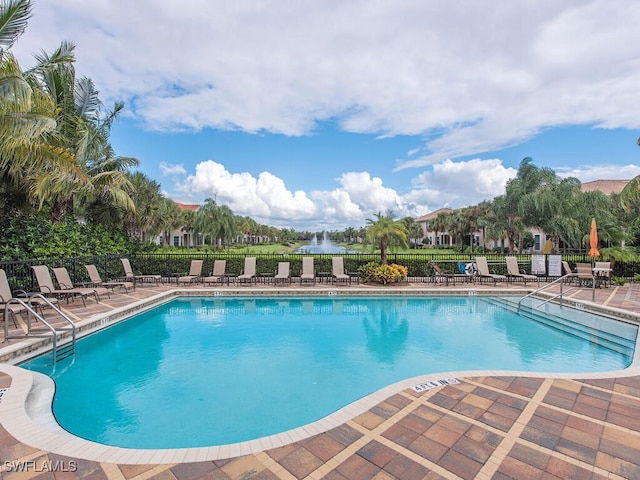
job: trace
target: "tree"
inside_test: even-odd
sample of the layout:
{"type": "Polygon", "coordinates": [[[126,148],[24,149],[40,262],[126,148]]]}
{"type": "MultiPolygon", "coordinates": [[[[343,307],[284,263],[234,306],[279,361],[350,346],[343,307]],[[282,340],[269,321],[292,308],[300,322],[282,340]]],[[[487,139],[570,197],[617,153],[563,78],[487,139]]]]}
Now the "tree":
{"type": "Polygon", "coordinates": [[[367,219],[367,236],[373,243],[377,243],[380,248],[381,262],[382,266],[387,264],[387,248],[392,245],[397,245],[408,248],[408,232],[403,222],[394,220],[394,213],[389,210],[385,216],[380,213],[375,215],[375,219],[367,219]]]}
{"type": "Polygon", "coordinates": [[[181,213],[179,208],[175,202],[167,198],[162,197],[158,205],[155,217],[155,224],[153,230],[162,233],[162,241],[163,245],[170,245],[170,235],[173,230],[181,225],[181,213]]]}
{"type": "Polygon", "coordinates": [[[136,159],[115,156],[109,140],[111,126],[123,108],[123,103],[116,103],[111,111],[105,109],[91,79],[77,76],[75,68],[74,43],[64,41],[52,54],[42,53],[36,56],[37,64],[25,74],[32,86],[38,85],[54,102],[57,110],[56,129],[48,135],[48,143],[71,155],[74,160],[74,174],[70,175],[68,171],[57,169],[40,176],[34,189],[41,206],[47,201],[51,201],[53,219],[60,219],[65,212],[74,208],[74,199],[79,197],[85,200],[98,200],[111,203],[119,207],[130,210],[136,208],[129,194],[131,186],[125,174],[127,169],[138,164],[136,159]]]}
{"type": "Polygon", "coordinates": [[[428,223],[427,229],[433,231],[437,240],[439,233],[444,233],[447,229],[449,212],[440,212],[435,218],[431,219],[428,223]]]}
{"type": "Polygon", "coordinates": [[[80,173],[75,168],[73,157],[67,152],[48,143],[46,134],[56,129],[56,109],[51,97],[36,84],[32,84],[21,70],[16,59],[9,51],[26,27],[32,9],[30,0],[14,0],[5,2],[0,5],[0,194],[2,198],[2,210],[6,217],[11,209],[29,207],[34,197],[34,186],[37,176],[43,173],[62,172],[72,175],[80,173]]]}
{"type": "MultiPolygon", "coordinates": [[[[212,246],[217,244],[220,239],[222,244],[231,242],[238,232],[235,216],[229,207],[225,205],[218,206],[214,199],[207,198],[202,206],[196,214],[195,231],[203,233],[205,240],[208,235],[212,246]]],[[[251,223],[247,221],[247,226],[251,223]]]]}
{"type": "Polygon", "coordinates": [[[136,206],[135,210],[130,210],[124,211],[123,220],[123,226],[130,238],[136,238],[141,241],[145,241],[150,237],[160,232],[156,230],[158,224],[157,217],[161,202],[163,197],[160,192],[160,184],[155,181],[150,179],[140,172],[135,172],[126,175],[133,188],[132,195],[133,202],[136,206]]]}

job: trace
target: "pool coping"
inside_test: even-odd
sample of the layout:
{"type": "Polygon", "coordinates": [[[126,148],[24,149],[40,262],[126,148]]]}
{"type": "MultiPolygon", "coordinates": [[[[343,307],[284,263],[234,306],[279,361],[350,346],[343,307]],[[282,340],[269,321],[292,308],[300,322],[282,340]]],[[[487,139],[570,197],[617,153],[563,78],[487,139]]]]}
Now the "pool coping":
{"type": "MultiPolygon", "coordinates": [[[[640,374],[640,349],[636,348],[630,366],[623,370],[577,374],[571,373],[526,372],[509,370],[480,370],[441,372],[413,377],[391,384],[356,401],[317,421],[280,433],[252,440],[225,445],[172,449],[136,449],[108,446],[77,437],[64,430],[55,421],[51,409],[54,390],[53,383],[48,377],[10,364],[0,364],[0,371],[10,375],[12,379],[11,386],[0,402],[0,422],[12,436],[21,442],[39,449],[62,455],[94,461],[127,464],[165,464],[227,459],[247,454],[252,454],[301,441],[345,423],[399,392],[421,384],[446,379],[458,379],[481,376],[522,376],[540,378],[570,378],[595,379],[628,377],[640,374]]],[[[180,296],[214,295],[211,289],[194,289],[184,290],[175,288],[105,314],[100,314],[78,323],[84,335],[88,334],[118,322],[132,315],[180,296]]],[[[588,308],[621,316],[639,324],[640,316],[627,311],[579,301],[588,308]]],[[[241,289],[224,291],[224,296],[251,295],[273,296],[279,293],[275,291],[241,289]]],[[[433,290],[422,290],[387,292],[391,295],[439,295],[433,290]]],[[[482,291],[478,296],[509,296],[522,293],[495,289],[482,291]]],[[[295,291],[280,291],[280,295],[295,296],[318,295],[318,289],[295,291]]],[[[358,294],[350,290],[339,293],[344,296],[375,293],[370,289],[361,289],[358,294]]],[[[457,292],[447,288],[442,294],[470,295],[468,289],[457,292]]],[[[635,344],[640,343],[640,328],[635,344]]]]}

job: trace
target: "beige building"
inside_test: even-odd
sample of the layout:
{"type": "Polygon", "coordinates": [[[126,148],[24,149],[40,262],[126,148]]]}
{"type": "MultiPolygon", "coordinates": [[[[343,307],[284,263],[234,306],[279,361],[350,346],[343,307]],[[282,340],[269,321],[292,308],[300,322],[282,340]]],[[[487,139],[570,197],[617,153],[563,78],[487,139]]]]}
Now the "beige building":
{"type": "MultiPolygon", "coordinates": [[[[448,246],[452,246],[456,245],[455,238],[451,237],[446,231],[436,232],[429,228],[430,222],[434,219],[441,213],[451,213],[454,209],[446,208],[442,208],[416,218],[413,220],[420,225],[424,233],[423,246],[427,247],[448,246]]],[[[620,193],[630,180],[597,180],[589,182],[582,183],[582,191],[586,192],[591,191],[599,191],[607,195],[614,193],[620,193]]],[[[502,239],[497,241],[491,240],[484,244],[483,231],[476,231],[473,240],[474,245],[484,245],[490,249],[508,247],[508,239],[502,239]]],[[[547,235],[542,231],[538,229],[529,229],[534,239],[534,245],[531,250],[534,252],[540,252],[544,244],[547,239],[547,235]]]]}

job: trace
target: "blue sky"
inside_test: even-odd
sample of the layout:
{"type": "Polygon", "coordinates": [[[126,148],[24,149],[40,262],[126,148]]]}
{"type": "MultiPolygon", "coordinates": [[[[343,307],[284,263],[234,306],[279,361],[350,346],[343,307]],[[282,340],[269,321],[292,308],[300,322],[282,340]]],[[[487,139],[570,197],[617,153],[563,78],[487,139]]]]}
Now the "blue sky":
{"type": "Polygon", "coordinates": [[[324,2],[161,0],[83,2],[79,0],[34,0],[33,18],[14,50],[22,66],[29,67],[34,52],[53,50],[63,40],[75,41],[78,73],[92,78],[107,105],[124,100],[127,109],[113,129],[111,141],[118,155],[138,157],[141,171],[159,182],[168,197],[183,203],[201,203],[207,196],[265,224],[315,230],[360,227],[377,212],[391,209],[399,216],[418,216],[445,206],[461,207],[500,195],[524,157],[531,156],[535,164],[586,181],[598,179],[628,179],[640,174],[640,148],[635,144],[640,134],[640,62],[640,4],[620,0],[484,2],[454,3],[435,1],[329,0],[324,2]]]}

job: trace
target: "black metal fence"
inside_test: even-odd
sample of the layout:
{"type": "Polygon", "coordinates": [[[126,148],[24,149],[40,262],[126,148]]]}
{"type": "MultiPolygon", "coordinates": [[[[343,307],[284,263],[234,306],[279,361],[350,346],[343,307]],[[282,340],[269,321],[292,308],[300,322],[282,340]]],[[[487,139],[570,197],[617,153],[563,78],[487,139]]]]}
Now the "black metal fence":
{"type": "MultiPolygon", "coordinates": [[[[187,253],[176,253],[92,256],[8,262],[0,262],[0,268],[5,270],[12,289],[20,289],[33,292],[35,286],[30,267],[36,265],[46,265],[50,267],[66,267],[74,284],[80,284],[89,280],[85,264],[95,264],[104,280],[118,278],[125,275],[120,258],[125,257],[129,258],[134,271],[149,274],[158,274],[167,278],[188,273],[192,259],[203,259],[203,273],[210,274],[216,259],[226,259],[227,273],[237,275],[242,273],[245,257],[256,257],[257,274],[275,273],[279,262],[285,261],[290,262],[290,269],[292,276],[297,276],[302,269],[302,257],[313,256],[316,274],[332,272],[332,258],[335,254],[259,254],[207,253],[191,252],[187,253]]],[[[458,273],[460,265],[475,261],[476,254],[444,254],[406,253],[398,254],[390,253],[387,257],[388,263],[395,263],[408,267],[408,278],[430,278],[433,273],[430,262],[436,262],[446,273],[458,273]]],[[[344,258],[345,271],[355,273],[362,266],[370,262],[380,262],[379,254],[338,254],[344,258]]],[[[640,270],[640,264],[633,262],[626,263],[616,262],[613,269],[613,275],[630,281],[640,270]]],[[[491,273],[506,274],[506,266],[504,255],[496,254],[486,254],[491,273]]],[[[584,254],[572,254],[561,257],[574,267],[575,263],[591,262],[591,258],[584,254]]],[[[521,255],[517,257],[521,272],[531,273],[531,255],[521,255]]]]}

